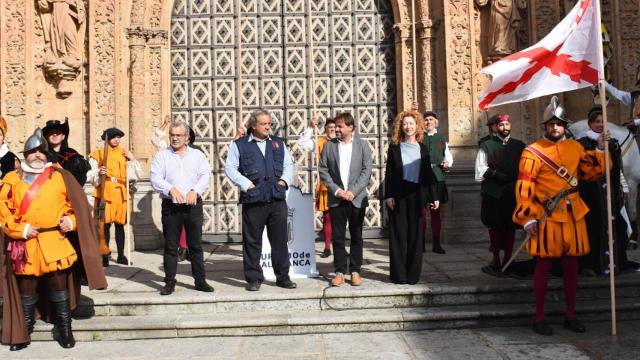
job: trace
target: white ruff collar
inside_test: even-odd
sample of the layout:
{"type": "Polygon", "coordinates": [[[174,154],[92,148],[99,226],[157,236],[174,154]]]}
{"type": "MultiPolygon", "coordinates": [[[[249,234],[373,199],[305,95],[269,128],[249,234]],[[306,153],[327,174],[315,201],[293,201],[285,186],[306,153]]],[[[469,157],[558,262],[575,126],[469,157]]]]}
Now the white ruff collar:
{"type": "Polygon", "coordinates": [[[36,169],[29,166],[26,162],[22,162],[21,165],[22,170],[26,173],[33,174],[39,174],[43,172],[44,172],[44,170],[52,165],[50,162],[46,163],[44,167],[40,169],[36,169]]]}
{"type": "Polygon", "coordinates": [[[0,145],[0,158],[4,157],[9,151],[7,144],[5,144],[3,143],[1,147],[0,145]]]}
{"type": "Polygon", "coordinates": [[[590,130],[587,131],[586,136],[593,140],[595,140],[597,141],[601,134],[597,133],[590,129],[590,130]]]}

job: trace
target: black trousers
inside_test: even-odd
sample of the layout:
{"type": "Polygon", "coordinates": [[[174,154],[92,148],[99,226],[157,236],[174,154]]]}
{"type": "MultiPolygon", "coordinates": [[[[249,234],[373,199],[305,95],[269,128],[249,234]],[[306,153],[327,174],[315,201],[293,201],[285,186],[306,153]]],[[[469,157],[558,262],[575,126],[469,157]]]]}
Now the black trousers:
{"type": "Polygon", "coordinates": [[[202,245],[202,236],[203,210],[202,201],[198,200],[197,204],[193,206],[175,204],[170,200],[164,199],[162,202],[162,215],[163,233],[165,241],[163,262],[165,274],[165,282],[175,280],[177,269],[179,240],[183,225],[186,232],[186,242],[189,250],[192,274],[195,280],[205,280],[205,274],[202,245]]]}
{"type": "Polygon", "coordinates": [[[361,268],[363,260],[363,247],[362,230],[366,208],[357,208],[351,202],[343,201],[336,207],[331,207],[329,210],[331,219],[332,237],[334,256],[334,264],[335,272],[346,274],[348,269],[349,272],[361,272],[361,268]],[[348,256],[346,249],[345,240],[347,221],[349,225],[349,230],[351,238],[350,251],[348,256]]]}
{"type": "Polygon", "coordinates": [[[395,198],[395,208],[389,212],[390,230],[389,246],[390,266],[390,281],[398,283],[407,283],[414,284],[419,281],[422,268],[423,248],[423,231],[422,226],[420,226],[422,214],[422,204],[420,204],[418,184],[406,182],[402,184],[411,190],[406,197],[399,198],[395,198]]]}
{"type": "MultiPolygon", "coordinates": [[[[124,256],[124,244],[125,238],[124,225],[115,223],[113,223],[115,226],[115,237],[117,249],[118,257],[124,256]]],[[[109,245],[110,241],[110,235],[111,223],[105,223],[104,228],[106,244],[109,245]]]]}
{"type": "Polygon", "coordinates": [[[285,281],[289,279],[289,270],[290,266],[287,242],[287,224],[288,208],[285,200],[281,200],[268,203],[248,204],[243,204],[242,217],[243,245],[243,264],[245,279],[248,282],[260,282],[264,281],[263,271],[260,264],[262,249],[262,236],[266,225],[269,240],[271,247],[271,261],[277,281],[285,281]]]}

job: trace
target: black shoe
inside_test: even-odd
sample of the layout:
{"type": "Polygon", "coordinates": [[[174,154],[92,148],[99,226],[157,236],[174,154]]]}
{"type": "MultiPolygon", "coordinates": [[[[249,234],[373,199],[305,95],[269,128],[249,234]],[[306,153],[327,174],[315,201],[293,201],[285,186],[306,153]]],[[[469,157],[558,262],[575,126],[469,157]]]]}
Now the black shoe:
{"type": "Polygon", "coordinates": [[[533,329],[536,333],[547,336],[553,335],[553,331],[552,329],[545,320],[540,320],[542,321],[535,321],[533,325],[533,329]]]}
{"type": "Polygon", "coordinates": [[[160,295],[164,296],[172,294],[175,290],[175,284],[176,284],[175,280],[171,281],[167,281],[166,280],[165,285],[162,290],[161,288],[160,295]]]}
{"type": "Polygon", "coordinates": [[[438,236],[434,236],[433,239],[432,251],[433,253],[442,254],[446,254],[445,250],[441,247],[440,241],[440,237],[438,236]]]}
{"type": "Polygon", "coordinates": [[[128,260],[126,256],[122,255],[123,256],[118,256],[116,261],[118,264],[127,265],[129,264],[128,260]]]}
{"type": "Polygon", "coordinates": [[[297,288],[297,284],[293,282],[289,279],[281,281],[276,281],[276,286],[287,289],[293,289],[297,288]]]}
{"type": "Polygon", "coordinates": [[[10,345],[9,350],[12,351],[17,351],[21,350],[25,348],[29,345],[28,343],[25,343],[21,344],[14,344],[10,345]]]}
{"type": "Polygon", "coordinates": [[[214,288],[207,283],[206,280],[202,279],[204,280],[196,280],[195,283],[195,290],[205,292],[214,292],[214,288]]]}
{"type": "Polygon", "coordinates": [[[565,319],[564,324],[564,328],[565,328],[577,333],[582,333],[586,332],[586,328],[585,327],[578,319],[575,318],[570,320],[569,319],[565,319]]]}
{"type": "Polygon", "coordinates": [[[248,284],[247,282],[246,289],[248,291],[257,291],[259,290],[261,286],[261,282],[249,282],[248,284]]]}
{"type": "Polygon", "coordinates": [[[178,252],[178,261],[181,262],[185,260],[186,260],[188,251],[186,248],[179,247],[178,252]]]}
{"type": "Polygon", "coordinates": [[[326,248],[325,248],[323,252],[320,256],[322,258],[326,258],[332,255],[332,253],[330,249],[326,248]]]}
{"type": "Polygon", "coordinates": [[[108,255],[106,256],[102,256],[102,263],[103,267],[108,267],[109,265],[109,257],[108,255]]]}
{"type": "Polygon", "coordinates": [[[53,339],[57,341],[62,348],[73,348],[75,345],[75,340],[72,332],[71,323],[71,317],[69,305],[69,297],[67,289],[60,291],[53,291],[50,295],[50,301],[52,302],[55,313],[54,322],[54,327],[52,331],[53,339]]]}

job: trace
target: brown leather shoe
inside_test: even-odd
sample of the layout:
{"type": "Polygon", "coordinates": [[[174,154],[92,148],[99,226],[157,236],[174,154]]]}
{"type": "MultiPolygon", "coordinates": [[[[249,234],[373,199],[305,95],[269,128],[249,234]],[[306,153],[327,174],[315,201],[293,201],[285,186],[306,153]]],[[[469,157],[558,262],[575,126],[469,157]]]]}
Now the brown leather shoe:
{"type": "Polygon", "coordinates": [[[362,284],[363,280],[359,273],[355,272],[352,272],[351,275],[351,285],[354,286],[359,286],[362,284]]]}
{"type": "Polygon", "coordinates": [[[340,273],[336,273],[336,274],[332,280],[331,281],[331,286],[340,286],[344,284],[345,282],[344,274],[340,273]]]}

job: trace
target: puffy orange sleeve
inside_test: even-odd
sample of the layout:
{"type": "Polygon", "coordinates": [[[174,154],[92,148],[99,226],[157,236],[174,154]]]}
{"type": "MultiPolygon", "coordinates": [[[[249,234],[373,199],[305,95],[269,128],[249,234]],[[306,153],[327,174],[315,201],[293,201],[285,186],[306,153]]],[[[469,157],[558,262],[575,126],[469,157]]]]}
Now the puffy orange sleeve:
{"type": "Polygon", "coordinates": [[[14,215],[18,209],[14,202],[14,180],[15,182],[18,176],[14,173],[10,173],[5,176],[4,181],[0,186],[0,218],[2,230],[8,237],[16,239],[22,239],[24,230],[26,224],[22,224],[20,220],[14,215]]]}
{"type": "Polygon", "coordinates": [[[537,158],[528,151],[523,151],[519,165],[519,176],[516,185],[515,192],[517,204],[512,218],[514,222],[523,226],[530,220],[539,219],[542,215],[542,209],[539,205],[535,203],[536,181],[542,163],[537,158]]]}
{"type": "MultiPolygon", "coordinates": [[[[578,176],[581,180],[590,181],[596,181],[600,179],[604,175],[605,163],[605,155],[604,151],[586,150],[581,153],[578,176]]],[[[609,155],[609,169],[611,169],[612,165],[611,157],[609,155]]]]}

